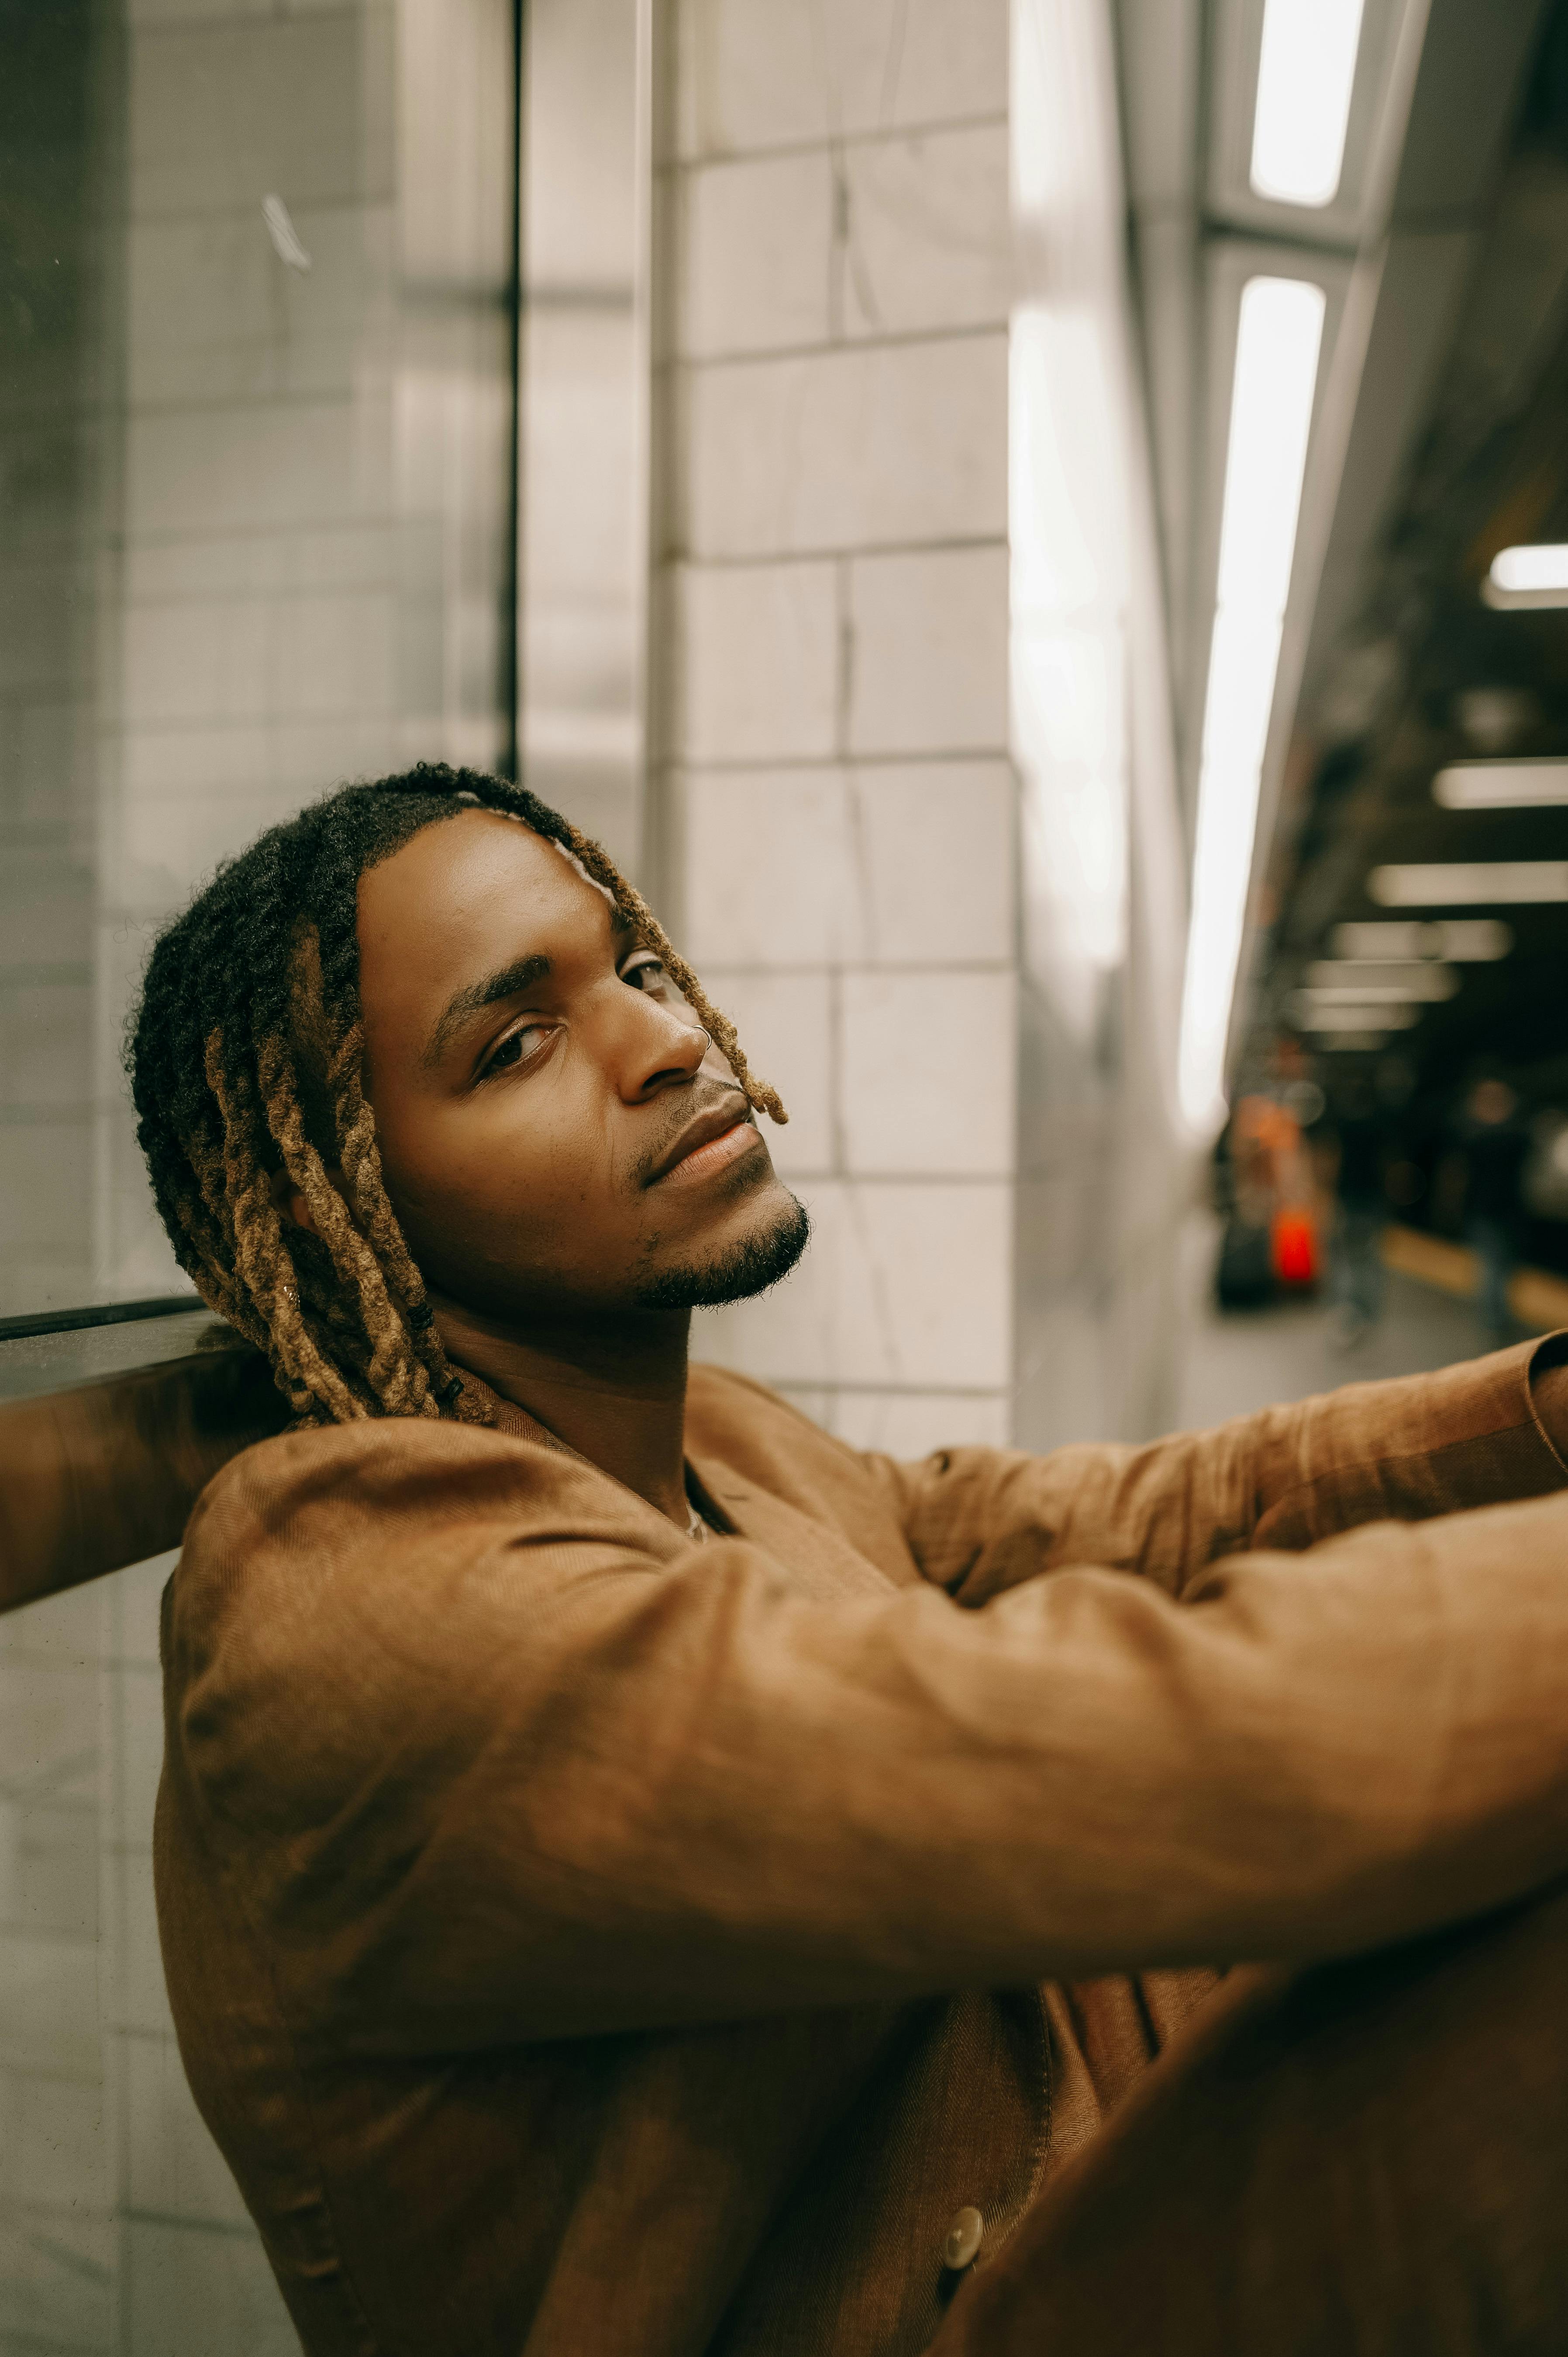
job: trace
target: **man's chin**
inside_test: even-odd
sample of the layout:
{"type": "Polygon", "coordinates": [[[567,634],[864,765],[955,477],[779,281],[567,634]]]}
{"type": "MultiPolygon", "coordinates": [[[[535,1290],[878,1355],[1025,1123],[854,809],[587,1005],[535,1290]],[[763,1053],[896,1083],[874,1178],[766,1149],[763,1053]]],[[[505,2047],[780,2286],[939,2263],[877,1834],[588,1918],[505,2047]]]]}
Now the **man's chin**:
{"type": "Polygon", "coordinates": [[[804,1206],[784,1189],[784,1201],[775,1215],[745,1236],[703,1261],[671,1267],[647,1278],[636,1292],[637,1307],[649,1309],[680,1309],[719,1305],[757,1296],[781,1281],[800,1261],[810,1237],[811,1224],[804,1206]]]}

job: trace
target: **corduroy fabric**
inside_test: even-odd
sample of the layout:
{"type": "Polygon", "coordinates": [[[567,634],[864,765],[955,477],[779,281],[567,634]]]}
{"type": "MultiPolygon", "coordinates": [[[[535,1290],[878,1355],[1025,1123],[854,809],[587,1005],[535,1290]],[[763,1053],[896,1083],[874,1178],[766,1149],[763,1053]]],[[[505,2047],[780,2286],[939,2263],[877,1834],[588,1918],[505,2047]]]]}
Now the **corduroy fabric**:
{"type": "Polygon", "coordinates": [[[1359,1389],[1144,1448],[943,1452],[914,1468],[853,1452],[739,1377],[694,1372],[687,1447],[719,1532],[702,1546],[512,1409],[491,1430],[399,1419],[288,1435],[247,1451],[208,1487],[165,1599],[166,1757],[155,1844],[160,1924],[174,2016],[196,2097],[236,2173],[312,2357],[441,2350],[473,2357],[914,2357],[939,2330],[953,2288],[940,2246],[961,2205],[986,2216],[978,2276],[1231,1962],[1348,1953],[1503,1901],[1568,1867],[1568,1507],[1520,1349],[1436,1377],[1359,1389]]]}

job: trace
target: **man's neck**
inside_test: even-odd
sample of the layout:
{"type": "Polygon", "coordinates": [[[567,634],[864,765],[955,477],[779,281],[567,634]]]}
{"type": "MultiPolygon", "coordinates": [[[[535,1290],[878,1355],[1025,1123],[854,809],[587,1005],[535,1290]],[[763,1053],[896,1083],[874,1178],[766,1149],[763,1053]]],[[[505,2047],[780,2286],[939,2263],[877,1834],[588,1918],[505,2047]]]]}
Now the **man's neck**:
{"type": "Polygon", "coordinates": [[[463,1307],[435,1297],[436,1322],[449,1357],[544,1426],[551,1433],[684,1527],[690,1515],[682,1472],[689,1311],[633,1314],[597,1323],[577,1319],[555,1329],[548,1319],[531,1319],[526,1338],[511,1326],[485,1319],[463,1307]]]}

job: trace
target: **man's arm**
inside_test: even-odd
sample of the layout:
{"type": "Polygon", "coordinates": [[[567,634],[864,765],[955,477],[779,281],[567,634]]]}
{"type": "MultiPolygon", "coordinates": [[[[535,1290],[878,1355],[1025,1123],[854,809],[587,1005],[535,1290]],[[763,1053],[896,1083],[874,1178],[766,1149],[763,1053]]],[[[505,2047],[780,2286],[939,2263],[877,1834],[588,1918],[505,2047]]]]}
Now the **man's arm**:
{"type": "Polygon", "coordinates": [[[947,1449],[914,1465],[871,1458],[926,1577],[965,1605],[976,1606],[1022,1581],[1066,1564],[1090,1562],[1147,1576],[1176,1596],[1214,1560],[1251,1545],[1296,1550],[1375,1520],[1421,1521],[1503,1501],[1552,1494],[1568,1480],[1568,1333],[1428,1374],[1358,1385],[1232,1421],[1212,1431],[1175,1436],[1142,1447],[1067,1446],[1042,1457],[981,1448],[947,1449]]]}
{"type": "Polygon", "coordinates": [[[1151,1580],[1070,1566],[968,1611],[928,1584],[834,1602],[802,1597],[771,1559],[738,1538],[694,1545],[601,1476],[493,1436],[409,1425],[394,1437],[362,1427],[274,1442],[220,1478],[195,1517],[165,1625],[173,1817],[196,1828],[198,1875],[244,1894],[298,2033],[365,2052],[423,2051],[704,2020],[1165,1963],[1327,1955],[1375,1944],[1506,1900],[1568,1869],[1568,1501],[1546,1500],[1338,1537],[1302,1557],[1252,1551],[1210,1569],[1178,1605],[1151,1580]]]}

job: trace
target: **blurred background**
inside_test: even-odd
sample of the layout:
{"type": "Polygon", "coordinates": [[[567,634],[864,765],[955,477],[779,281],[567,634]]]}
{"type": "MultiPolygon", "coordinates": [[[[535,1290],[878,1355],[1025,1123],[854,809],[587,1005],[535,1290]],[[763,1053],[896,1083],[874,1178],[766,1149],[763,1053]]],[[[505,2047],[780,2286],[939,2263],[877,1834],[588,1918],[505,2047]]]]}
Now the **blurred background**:
{"type": "MultiPolygon", "coordinates": [[[[792,1110],[774,1151],[817,1222],[809,1258],[779,1297],[706,1317],[696,1347],[778,1385],[849,1441],[911,1453],[945,1441],[1137,1437],[1353,1377],[1438,1364],[1568,1315],[1568,0],[0,0],[0,1391],[32,1380],[16,1355],[76,1312],[164,1302],[185,1289],[150,1211],[119,1072],[124,1022],[152,932],[226,855],[332,783],[433,757],[521,773],[636,873],[792,1110]]],[[[161,1560],[0,1623],[0,2352],[270,2352],[295,2345],[249,2226],[187,2097],[161,1988],[148,1875],[161,1560]]]]}

